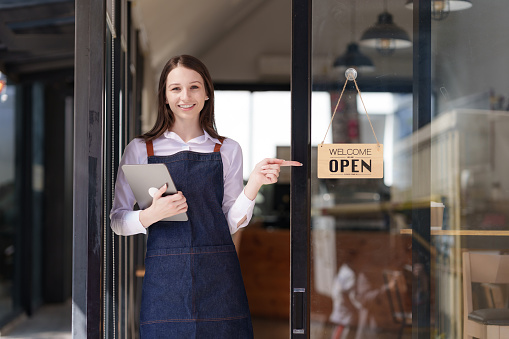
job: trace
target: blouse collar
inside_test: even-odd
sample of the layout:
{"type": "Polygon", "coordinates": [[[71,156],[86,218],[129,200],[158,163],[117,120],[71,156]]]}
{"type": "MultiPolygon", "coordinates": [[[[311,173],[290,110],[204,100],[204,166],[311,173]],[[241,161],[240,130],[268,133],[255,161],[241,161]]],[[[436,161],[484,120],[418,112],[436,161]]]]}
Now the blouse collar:
{"type": "MultiPolygon", "coordinates": [[[[216,138],[211,137],[204,129],[203,132],[204,134],[195,138],[190,140],[188,143],[201,144],[205,143],[208,139],[215,143],[220,143],[220,141],[216,138]]],[[[179,135],[174,132],[170,131],[165,131],[164,133],[164,137],[177,141],[180,143],[185,143],[181,138],[179,135]]]]}

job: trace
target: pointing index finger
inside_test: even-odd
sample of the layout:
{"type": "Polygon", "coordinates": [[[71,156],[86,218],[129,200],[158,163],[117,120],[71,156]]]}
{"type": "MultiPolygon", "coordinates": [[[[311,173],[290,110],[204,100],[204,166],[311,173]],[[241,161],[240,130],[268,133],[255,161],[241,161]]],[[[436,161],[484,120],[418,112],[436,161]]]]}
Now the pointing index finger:
{"type": "Polygon", "coordinates": [[[279,165],[282,166],[302,166],[303,164],[299,162],[295,161],[284,161],[279,165]]]}

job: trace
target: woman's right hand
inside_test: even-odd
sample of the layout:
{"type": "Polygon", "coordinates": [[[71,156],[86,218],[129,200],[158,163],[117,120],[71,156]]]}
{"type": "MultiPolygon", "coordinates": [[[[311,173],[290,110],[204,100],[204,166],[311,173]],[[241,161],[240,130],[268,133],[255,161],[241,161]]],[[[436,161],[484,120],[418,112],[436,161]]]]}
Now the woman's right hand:
{"type": "Polygon", "coordinates": [[[146,209],[141,211],[139,217],[141,223],[145,228],[162,219],[176,215],[187,211],[188,207],[186,199],[181,191],[179,191],[175,194],[164,196],[163,195],[167,188],[166,183],[154,194],[151,206],[146,209]]]}

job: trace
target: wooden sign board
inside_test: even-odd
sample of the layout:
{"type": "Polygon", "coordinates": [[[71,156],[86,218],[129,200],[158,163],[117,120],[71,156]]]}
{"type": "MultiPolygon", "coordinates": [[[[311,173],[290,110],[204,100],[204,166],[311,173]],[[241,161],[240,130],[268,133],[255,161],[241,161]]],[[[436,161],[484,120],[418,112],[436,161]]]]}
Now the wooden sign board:
{"type": "Polygon", "coordinates": [[[317,168],[318,178],[336,178],[349,179],[372,178],[383,178],[383,144],[318,144],[318,155],[317,168]]]}

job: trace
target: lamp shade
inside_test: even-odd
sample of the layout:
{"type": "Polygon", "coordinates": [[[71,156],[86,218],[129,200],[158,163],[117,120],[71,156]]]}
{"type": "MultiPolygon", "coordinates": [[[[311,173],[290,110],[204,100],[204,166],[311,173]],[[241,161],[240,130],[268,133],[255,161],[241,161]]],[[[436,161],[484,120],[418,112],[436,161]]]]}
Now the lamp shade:
{"type": "Polygon", "coordinates": [[[366,56],[360,52],[358,44],[353,42],[348,44],[346,52],[338,57],[334,62],[333,67],[343,70],[352,67],[360,71],[373,71],[374,69],[373,63],[370,58],[366,56]]]}
{"type": "MultiPolygon", "coordinates": [[[[443,2],[444,3],[448,3],[449,9],[451,11],[457,11],[467,9],[471,7],[472,7],[472,5],[471,0],[436,0],[432,1],[432,5],[434,5],[435,1],[437,3],[443,2]]],[[[405,6],[405,7],[409,9],[413,9],[413,0],[408,0],[405,6]]]]}
{"type": "MultiPolygon", "coordinates": [[[[432,0],[431,4],[432,18],[436,20],[441,20],[445,19],[448,15],[450,11],[458,11],[467,9],[473,6],[472,5],[471,0],[432,0]]],[[[405,7],[412,10],[413,8],[413,0],[407,0],[405,7]]]]}
{"type": "Polygon", "coordinates": [[[378,17],[377,23],[366,30],[361,37],[360,44],[369,47],[374,48],[383,53],[391,53],[396,49],[411,47],[412,44],[408,35],[404,30],[393,23],[392,15],[387,12],[383,12],[378,17]]]}

